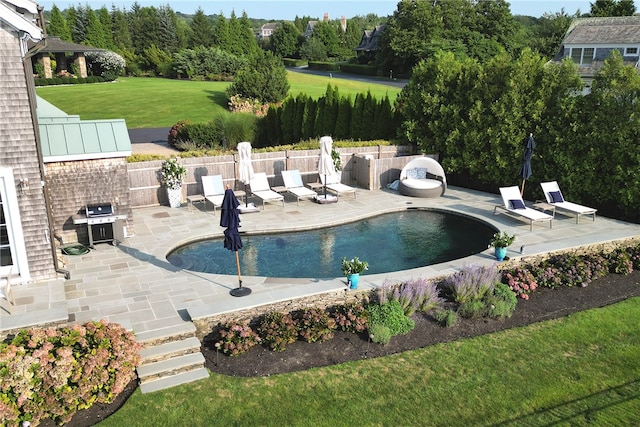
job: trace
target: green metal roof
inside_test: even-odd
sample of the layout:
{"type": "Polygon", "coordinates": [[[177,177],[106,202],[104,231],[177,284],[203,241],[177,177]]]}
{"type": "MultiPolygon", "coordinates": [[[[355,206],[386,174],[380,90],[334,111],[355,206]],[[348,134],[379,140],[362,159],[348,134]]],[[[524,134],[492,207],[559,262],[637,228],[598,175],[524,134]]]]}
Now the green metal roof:
{"type": "Polygon", "coordinates": [[[131,156],[131,143],[125,121],[124,119],[94,120],[80,120],[79,116],[69,115],[38,96],[37,101],[37,112],[42,153],[44,162],[52,162],[120,157],[131,156]]]}

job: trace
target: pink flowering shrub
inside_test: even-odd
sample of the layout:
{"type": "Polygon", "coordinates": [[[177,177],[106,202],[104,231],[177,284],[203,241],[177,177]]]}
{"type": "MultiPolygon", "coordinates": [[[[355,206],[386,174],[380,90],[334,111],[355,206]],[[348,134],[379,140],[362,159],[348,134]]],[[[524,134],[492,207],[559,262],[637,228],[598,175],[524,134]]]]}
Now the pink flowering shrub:
{"type": "Polygon", "coordinates": [[[269,109],[269,104],[262,104],[259,100],[255,99],[250,99],[244,98],[238,95],[234,95],[229,98],[228,105],[230,112],[241,112],[254,114],[258,117],[265,117],[269,109]]]}
{"type": "Polygon", "coordinates": [[[303,311],[299,320],[298,319],[299,334],[306,342],[322,342],[330,340],[334,337],[334,331],[337,327],[335,319],[331,317],[326,310],[317,308],[308,308],[303,311]]]}
{"type": "Polygon", "coordinates": [[[290,313],[270,312],[265,315],[260,324],[258,332],[264,342],[274,351],[284,351],[287,345],[297,341],[298,333],[298,329],[295,321],[290,313]]]}
{"type": "Polygon", "coordinates": [[[531,272],[525,268],[515,267],[515,268],[508,270],[502,272],[502,283],[508,285],[510,289],[514,292],[517,297],[527,300],[529,299],[529,295],[537,289],[538,285],[535,278],[531,272]]]}
{"type": "Polygon", "coordinates": [[[244,353],[257,344],[261,342],[261,339],[257,333],[250,327],[249,323],[245,321],[246,322],[232,322],[227,324],[220,328],[218,332],[221,338],[217,343],[216,347],[221,348],[224,353],[234,356],[244,353]]]}
{"type": "Polygon", "coordinates": [[[59,424],[68,422],[78,410],[88,408],[95,403],[111,403],[117,395],[123,391],[128,383],[137,377],[135,369],[139,361],[139,345],[132,334],[118,324],[101,321],[61,328],[35,328],[22,330],[11,340],[0,344],[0,419],[7,425],[18,425],[27,420],[35,427],[44,419],[50,418],[59,424]]]}
{"type": "Polygon", "coordinates": [[[337,327],[346,332],[359,333],[365,331],[367,328],[367,311],[363,304],[359,303],[348,303],[334,308],[333,315],[337,327]]]}

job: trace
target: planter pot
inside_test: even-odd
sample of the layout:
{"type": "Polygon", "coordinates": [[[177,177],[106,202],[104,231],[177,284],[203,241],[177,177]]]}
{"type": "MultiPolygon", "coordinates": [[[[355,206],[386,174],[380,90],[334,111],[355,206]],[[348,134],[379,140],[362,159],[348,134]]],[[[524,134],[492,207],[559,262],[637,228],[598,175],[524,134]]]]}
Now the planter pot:
{"type": "Polygon", "coordinates": [[[507,249],[506,247],[499,247],[495,248],[495,256],[498,261],[503,261],[506,255],[507,249]]]}
{"type": "Polygon", "coordinates": [[[347,278],[349,284],[349,288],[352,289],[356,289],[358,286],[360,275],[359,273],[353,273],[355,274],[348,275],[347,278]]]}
{"type": "Polygon", "coordinates": [[[177,208],[181,206],[182,200],[182,191],[180,186],[179,188],[175,189],[173,189],[167,188],[168,199],[169,201],[169,206],[173,208],[177,208]]]}

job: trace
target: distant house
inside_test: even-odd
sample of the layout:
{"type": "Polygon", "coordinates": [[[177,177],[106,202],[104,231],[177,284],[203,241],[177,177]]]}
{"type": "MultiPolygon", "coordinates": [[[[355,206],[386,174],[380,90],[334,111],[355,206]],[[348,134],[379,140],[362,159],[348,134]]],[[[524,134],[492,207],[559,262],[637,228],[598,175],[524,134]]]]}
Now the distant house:
{"type": "MultiPolygon", "coordinates": [[[[308,21],[307,26],[303,34],[305,38],[309,38],[313,33],[315,26],[321,21],[311,20],[313,21],[308,21]]],[[[340,22],[340,26],[343,32],[346,32],[347,21],[345,16],[341,16],[340,22]]],[[[324,13],[322,22],[329,22],[329,13],[324,13]]]]}
{"type": "Polygon", "coordinates": [[[258,32],[257,36],[259,40],[267,39],[270,38],[274,31],[278,28],[280,24],[278,23],[266,23],[261,26],[258,32]]]}
{"type": "Polygon", "coordinates": [[[638,67],[640,56],[640,16],[627,16],[623,17],[603,17],[581,18],[575,19],[567,31],[558,52],[552,61],[558,62],[570,57],[578,66],[579,73],[589,88],[594,76],[614,50],[619,51],[623,57],[625,65],[632,65],[638,67]]]}
{"type": "Polygon", "coordinates": [[[44,72],[44,78],[51,78],[55,75],[65,75],[69,72],[68,63],[72,62],[77,69],[78,77],[87,78],[87,70],[85,56],[85,52],[96,52],[105,50],[89,46],[67,42],[62,40],[58,37],[52,36],[48,36],[36,43],[31,41],[28,45],[33,64],[42,64],[44,72]],[[55,54],[56,69],[52,71],[50,54],[55,54]]]}
{"type": "Polygon", "coordinates": [[[358,58],[362,61],[369,61],[374,59],[377,52],[380,48],[381,44],[381,37],[386,27],[385,25],[378,25],[372,30],[366,30],[364,31],[359,44],[355,49],[358,58]]]}

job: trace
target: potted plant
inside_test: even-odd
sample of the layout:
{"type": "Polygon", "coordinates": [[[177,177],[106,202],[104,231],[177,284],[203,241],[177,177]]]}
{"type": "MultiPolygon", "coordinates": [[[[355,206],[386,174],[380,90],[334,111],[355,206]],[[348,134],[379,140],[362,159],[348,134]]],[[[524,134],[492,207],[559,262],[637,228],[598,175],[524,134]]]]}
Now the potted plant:
{"type": "Polygon", "coordinates": [[[186,174],[186,168],[178,162],[178,158],[171,158],[164,161],[161,166],[160,179],[161,183],[166,187],[170,206],[173,207],[180,207],[182,200],[182,193],[181,189],[183,180],[186,174]]]}
{"type": "Polygon", "coordinates": [[[368,264],[366,261],[362,261],[357,257],[347,260],[346,257],[343,257],[342,262],[342,272],[347,278],[348,283],[351,289],[356,289],[358,285],[359,281],[359,277],[361,273],[368,269],[368,264]]]}
{"type": "Polygon", "coordinates": [[[515,239],[515,235],[510,235],[505,231],[495,233],[490,241],[490,245],[495,248],[495,256],[498,261],[503,261],[506,255],[506,248],[512,244],[515,239]]]}

